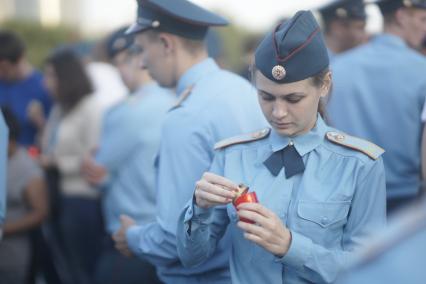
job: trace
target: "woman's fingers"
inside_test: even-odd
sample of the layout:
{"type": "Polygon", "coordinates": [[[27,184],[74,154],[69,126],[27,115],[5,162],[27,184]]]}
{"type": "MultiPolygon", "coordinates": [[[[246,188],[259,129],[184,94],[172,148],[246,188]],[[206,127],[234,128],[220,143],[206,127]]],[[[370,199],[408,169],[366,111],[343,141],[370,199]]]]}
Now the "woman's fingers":
{"type": "Polygon", "coordinates": [[[224,186],[222,186],[209,182],[205,180],[201,180],[196,184],[197,190],[197,191],[206,192],[225,198],[229,198],[231,199],[235,197],[235,192],[232,190],[224,186]]]}
{"type": "Polygon", "coordinates": [[[231,191],[237,191],[238,189],[238,185],[226,178],[209,172],[207,172],[203,174],[202,180],[206,180],[208,182],[216,185],[222,187],[224,187],[230,190],[231,191]]]}

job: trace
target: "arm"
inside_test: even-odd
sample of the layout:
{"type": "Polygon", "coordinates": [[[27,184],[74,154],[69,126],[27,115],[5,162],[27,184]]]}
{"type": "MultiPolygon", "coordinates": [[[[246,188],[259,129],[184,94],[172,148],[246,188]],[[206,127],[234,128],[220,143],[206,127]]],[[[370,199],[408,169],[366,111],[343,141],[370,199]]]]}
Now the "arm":
{"type": "MultiPolygon", "coordinates": [[[[178,222],[177,237],[177,246],[179,256],[184,266],[188,267],[192,267],[202,263],[206,260],[215,252],[218,242],[223,236],[229,223],[229,218],[227,214],[226,204],[230,203],[235,196],[235,190],[237,190],[238,186],[225,178],[221,176],[210,173],[205,173],[200,181],[197,182],[194,197],[189,201],[181,215],[178,222]]],[[[214,159],[212,170],[218,167],[217,158],[214,159]]]]}
{"type": "Polygon", "coordinates": [[[4,227],[4,235],[10,235],[27,232],[41,224],[46,217],[48,213],[48,205],[47,196],[46,185],[44,181],[41,177],[35,177],[29,181],[28,185],[24,191],[24,198],[29,208],[29,212],[21,218],[15,221],[11,222],[7,222],[4,227]]]}
{"type": "MultiPolygon", "coordinates": [[[[421,146],[421,161],[422,177],[423,183],[425,182],[426,178],[426,123],[424,123],[423,126],[423,130],[421,146]]],[[[422,190],[425,190],[423,187],[422,190]]],[[[421,186],[424,187],[425,185],[421,186]]]]}
{"type": "Polygon", "coordinates": [[[211,162],[212,148],[210,148],[211,142],[206,140],[209,135],[195,131],[194,129],[184,128],[174,124],[179,122],[171,122],[164,125],[159,160],[157,181],[157,210],[156,214],[157,218],[156,222],[140,226],[134,226],[128,229],[126,233],[126,242],[133,253],[139,256],[144,257],[150,261],[155,265],[164,265],[176,263],[179,260],[176,247],[176,229],[179,216],[188,200],[192,198],[194,184],[210,166],[211,162]]]}
{"type": "Polygon", "coordinates": [[[6,211],[6,173],[7,163],[8,141],[8,129],[4,121],[2,114],[0,110],[0,241],[2,237],[2,229],[6,211]]]}

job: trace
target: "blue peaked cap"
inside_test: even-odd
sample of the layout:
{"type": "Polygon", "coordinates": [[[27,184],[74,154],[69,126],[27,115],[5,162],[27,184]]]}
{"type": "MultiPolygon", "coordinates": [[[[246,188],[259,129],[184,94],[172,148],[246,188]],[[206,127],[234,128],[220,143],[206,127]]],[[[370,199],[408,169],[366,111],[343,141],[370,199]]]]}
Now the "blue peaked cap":
{"type": "Polygon", "coordinates": [[[204,9],[186,0],[138,0],[137,20],[127,31],[128,34],[142,32],[150,29],[154,29],[191,39],[196,39],[200,40],[204,38],[208,30],[209,26],[223,26],[228,24],[228,21],[218,15],[204,9]]]}
{"type": "Polygon", "coordinates": [[[327,49],[319,26],[311,11],[299,11],[289,20],[280,24],[270,33],[266,35],[255,51],[255,66],[261,73],[269,79],[277,83],[287,83],[299,81],[314,76],[329,66],[329,59],[327,49]]]}
{"type": "Polygon", "coordinates": [[[334,0],[318,8],[318,10],[324,19],[356,19],[365,20],[367,16],[366,14],[365,7],[363,0],[334,0]]]}
{"type": "Polygon", "coordinates": [[[122,27],[109,35],[106,41],[106,47],[108,56],[111,60],[116,55],[122,51],[126,50],[133,45],[134,38],[133,34],[128,35],[125,31],[129,28],[127,27],[122,27]]]}
{"type": "Polygon", "coordinates": [[[411,8],[411,7],[415,8],[426,9],[426,0],[378,0],[374,1],[370,1],[369,3],[373,3],[378,5],[382,13],[383,14],[392,13],[394,12],[398,9],[402,7],[411,8]]]}

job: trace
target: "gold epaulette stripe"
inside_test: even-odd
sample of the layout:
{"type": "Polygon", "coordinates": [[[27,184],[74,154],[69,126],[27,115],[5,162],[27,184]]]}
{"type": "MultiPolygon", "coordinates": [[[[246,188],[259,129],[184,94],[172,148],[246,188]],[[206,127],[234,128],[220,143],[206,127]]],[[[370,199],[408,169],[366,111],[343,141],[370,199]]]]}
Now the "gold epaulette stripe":
{"type": "Polygon", "coordinates": [[[240,144],[254,141],[262,139],[268,136],[270,132],[270,128],[266,128],[249,134],[247,134],[236,136],[222,140],[218,142],[214,145],[214,149],[217,150],[222,149],[228,147],[232,145],[240,144]]]}

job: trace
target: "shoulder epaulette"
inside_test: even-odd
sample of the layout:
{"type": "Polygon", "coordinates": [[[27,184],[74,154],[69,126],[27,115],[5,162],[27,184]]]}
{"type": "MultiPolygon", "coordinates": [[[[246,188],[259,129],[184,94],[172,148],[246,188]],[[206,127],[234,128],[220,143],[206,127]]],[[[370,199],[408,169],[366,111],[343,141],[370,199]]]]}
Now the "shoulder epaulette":
{"type": "Polygon", "coordinates": [[[328,140],[336,144],[359,151],[370,157],[371,159],[376,160],[386,151],[384,149],[369,141],[352,136],[345,134],[340,133],[331,131],[326,133],[326,136],[328,140]]]}
{"type": "Polygon", "coordinates": [[[266,128],[264,129],[250,133],[236,136],[222,140],[218,142],[214,145],[214,149],[216,150],[225,148],[232,145],[245,143],[254,141],[262,139],[266,137],[270,134],[271,129],[270,128],[266,128]]]}

